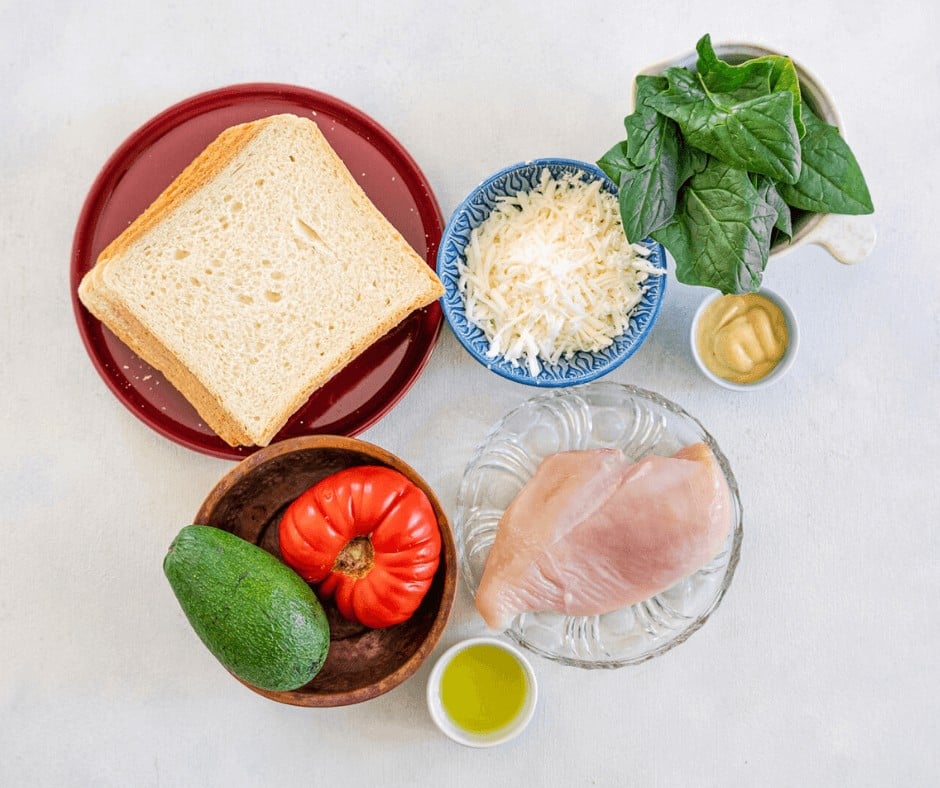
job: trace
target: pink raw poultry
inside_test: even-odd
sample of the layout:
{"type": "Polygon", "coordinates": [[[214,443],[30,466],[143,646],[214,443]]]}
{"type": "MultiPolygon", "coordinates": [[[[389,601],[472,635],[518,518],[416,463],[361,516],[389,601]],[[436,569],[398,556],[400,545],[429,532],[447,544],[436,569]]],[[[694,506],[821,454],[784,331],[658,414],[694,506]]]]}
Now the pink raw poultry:
{"type": "Polygon", "coordinates": [[[519,612],[551,611],[572,615],[593,615],[609,612],[653,596],[701,567],[717,554],[729,533],[732,517],[730,493],[715,456],[703,442],[682,449],[672,457],[649,456],[633,464],[616,448],[563,452],[548,456],[504,512],[476,597],[476,606],[491,629],[504,630],[519,612]]]}

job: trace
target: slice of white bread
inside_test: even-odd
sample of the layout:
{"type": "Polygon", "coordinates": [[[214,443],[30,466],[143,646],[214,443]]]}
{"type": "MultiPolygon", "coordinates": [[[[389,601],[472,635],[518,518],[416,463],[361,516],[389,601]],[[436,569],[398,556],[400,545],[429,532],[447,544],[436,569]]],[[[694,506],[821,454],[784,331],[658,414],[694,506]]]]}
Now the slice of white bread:
{"type": "Polygon", "coordinates": [[[230,445],[267,445],[310,394],[413,311],[438,299],[444,291],[435,273],[372,204],[312,120],[289,115],[277,115],[227,129],[104,251],[79,285],[79,298],[92,314],[187,397],[210,428],[230,445]]]}

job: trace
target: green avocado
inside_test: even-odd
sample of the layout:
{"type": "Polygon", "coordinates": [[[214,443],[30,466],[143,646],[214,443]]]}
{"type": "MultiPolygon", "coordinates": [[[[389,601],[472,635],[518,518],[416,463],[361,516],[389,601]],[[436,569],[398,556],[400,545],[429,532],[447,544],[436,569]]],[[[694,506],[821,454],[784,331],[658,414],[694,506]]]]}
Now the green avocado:
{"type": "Polygon", "coordinates": [[[228,670],[243,681],[263,690],[278,691],[293,690],[306,684],[320,671],[329,649],[329,626],[322,607],[309,585],[292,570],[268,552],[224,530],[202,525],[191,525],[183,528],[172,543],[164,560],[164,572],[188,620],[205,645],[228,670]]]}

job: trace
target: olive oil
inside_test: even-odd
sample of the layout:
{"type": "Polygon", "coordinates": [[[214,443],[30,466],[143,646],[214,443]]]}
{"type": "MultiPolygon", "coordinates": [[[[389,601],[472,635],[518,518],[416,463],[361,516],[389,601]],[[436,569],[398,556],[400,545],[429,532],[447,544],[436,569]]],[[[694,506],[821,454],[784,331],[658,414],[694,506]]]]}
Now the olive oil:
{"type": "Polygon", "coordinates": [[[440,692],[443,709],[456,725],[470,733],[485,734],[496,732],[513,722],[523,709],[528,692],[528,682],[523,668],[510,652],[493,644],[479,644],[470,646],[456,654],[443,671],[440,692]]]}

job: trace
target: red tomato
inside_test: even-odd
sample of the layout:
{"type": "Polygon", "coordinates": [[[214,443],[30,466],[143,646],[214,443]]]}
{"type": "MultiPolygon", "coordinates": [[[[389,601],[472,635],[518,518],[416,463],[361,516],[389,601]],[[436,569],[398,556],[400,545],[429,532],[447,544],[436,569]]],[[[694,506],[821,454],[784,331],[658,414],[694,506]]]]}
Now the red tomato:
{"type": "Polygon", "coordinates": [[[429,589],[439,563],[441,539],[436,515],[430,502],[422,490],[397,471],[381,466],[361,466],[347,469],[325,478],[298,497],[285,512],[279,527],[280,550],[284,561],[308,582],[318,584],[322,597],[333,597],[341,615],[371,628],[387,627],[405,621],[414,614],[429,589]]]}

